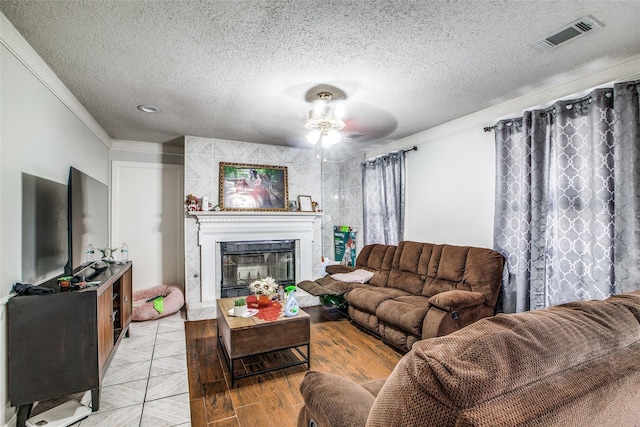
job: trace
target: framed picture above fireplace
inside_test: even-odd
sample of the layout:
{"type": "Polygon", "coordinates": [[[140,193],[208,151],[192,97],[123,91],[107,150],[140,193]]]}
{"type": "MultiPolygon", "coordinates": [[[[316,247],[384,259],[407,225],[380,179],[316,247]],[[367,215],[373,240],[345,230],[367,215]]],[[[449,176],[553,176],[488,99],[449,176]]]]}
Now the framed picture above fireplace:
{"type": "Polygon", "coordinates": [[[219,169],[219,203],[221,210],[234,211],[288,211],[288,175],[286,166],[277,166],[231,163],[221,162],[219,169]]]}

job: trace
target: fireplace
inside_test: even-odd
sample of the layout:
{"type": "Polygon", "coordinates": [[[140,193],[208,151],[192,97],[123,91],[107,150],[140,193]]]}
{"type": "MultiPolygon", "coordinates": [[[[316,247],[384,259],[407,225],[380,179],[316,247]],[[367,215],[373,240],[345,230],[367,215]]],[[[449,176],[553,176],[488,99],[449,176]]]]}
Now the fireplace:
{"type": "Polygon", "coordinates": [[[280,285],[284,287],[295,284],[295,266],[296,240],[263,240],[259,241],[246,241],[220,242],[222,272],[221,283],[221,298],[250,295],[248,285],[254,281],[267,277],[271,277],[280,285]]]}
{"type": "MultiPolygon", "coordinates": [[[[320,240],[314,241],[314,223],[319,214],[310,212],[253,212],[197,211],[188,213],[197,219],[198,230],[197,234],[199,249],[199,271],[194,274],[198,287],[190,288],[186,303],[188,320],[196,320],[217,317],[216,299],[222,297],[222,276],[225,265],[222,256],[222,243],[266,241],[279,241],[286,240],[295,242],[294,258],[291,263],[294,267],[292,274],[294,284],[319,277],[319,273],[313,274],[314,263],[320,264],[320,240]],[[314,250],[314,244],[319,247],[314,250]]],[[[298,288],[296,298],[301,307],[319,305],[319,299],[298,288]]],[[[256,269],[250,267],[253,261],[248,260],[244,272],[246,281],[247,272],[251,270],[251,279],[256,275],[256,269]]],[[[282,273],[287,271],[281,262],[282,273]]],[[[277,273],[270,268],[266,271],[277,273]]]]}

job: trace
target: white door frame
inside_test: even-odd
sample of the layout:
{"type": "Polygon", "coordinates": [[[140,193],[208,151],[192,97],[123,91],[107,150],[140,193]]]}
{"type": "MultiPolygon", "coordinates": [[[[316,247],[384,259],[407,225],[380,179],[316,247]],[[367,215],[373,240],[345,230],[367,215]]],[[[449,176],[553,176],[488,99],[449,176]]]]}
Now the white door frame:
{"type": "MultiPolygon", "coordinates": [[[[184,166],[176,164],[163,164],[142,162],[122,161],[112,161],[111,186],[111,208],[112,216],[111,239],[113,245],[115,236],[119,235],[120,227],[120,219],[117,214],[119,212],[120,204],[119,196],[121,188],[121,172],[126,169],[174,170],[178,172],[179,176],[175,183],[177,195],[184,193],[184,166]]],[[[183,243],[184,237],[184,225],[182,220],[175,224],[180,237],[175,259],[179,283],[173,283],[180,286],[184,289],[184,247],[183,243]]],[[[184,209],[181,200],[176,200],[176,212],[178,218],[182,218],[184,209]]],[[[141,203],[144,203],[144,193],[141,196],[141,203]]]]}

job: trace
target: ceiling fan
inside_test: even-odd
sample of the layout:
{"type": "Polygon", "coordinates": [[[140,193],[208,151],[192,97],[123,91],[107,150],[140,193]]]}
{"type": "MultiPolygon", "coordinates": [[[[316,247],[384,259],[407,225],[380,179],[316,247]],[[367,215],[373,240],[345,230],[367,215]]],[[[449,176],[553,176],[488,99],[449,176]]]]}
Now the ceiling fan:
{"type": "Polygon", "coordinates": [[[337,143],[341,140],[342,136],[339,131],[345,127],[345,121],[335,116],[335,109],[331,102],[334,95],[328,91],[321,91],[317,93],[314,108],[309,111],[308,118],[305,122],[305,127],[310,130],[306,137],[308,142],[315,145],[319,144],[324,148],[329,148],[337,143]]]}
{"type": "Polygon", "coordinates": [[[307,131],[304,135],[307,142],[314,145],[318,152],[318,159],[322,158],[330,150],[334,154],[351,151],[356,145],[360,148],[372,149],[387,142],[386,138],[397,128],[397,120],[385,107],[385,102],[377,95],[372,99],[360,90],[352,82],[342,82],[351,87],[349,98],[346,92],[335,86],[328,84],[319,84],[307,89],[305,93],[305,101],[313,105],[303,123],[307,131]]]}

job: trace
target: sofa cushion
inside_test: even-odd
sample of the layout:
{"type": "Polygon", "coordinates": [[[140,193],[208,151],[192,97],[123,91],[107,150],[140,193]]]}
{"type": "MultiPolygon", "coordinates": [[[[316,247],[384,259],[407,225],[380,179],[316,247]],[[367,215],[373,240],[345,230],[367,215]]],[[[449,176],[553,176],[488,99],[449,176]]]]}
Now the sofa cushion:
{"type": "Polygon", "coordinates": [[[390,270],[396,248],[396,246],[394,245],[370,244],[363,247],[356,259],[356,268],[366,268],[374,270],[390,270]]]}
{"type": "Polygon", "coordinates": [[[348,283],[338,280],[333,279],[330,274],[324,277],[320,278],[315,281],[326,288],[336,292],[340,294],[343,294],[351,289],[353,284],[348,283]]]}
{"type": "Polygon", "coordinates": [[[403,290],[414,295],[420,295],[424,285],[424,281],[426,277],[428,261],[431,256],[431,252],[434,245],[427,243],[421,243],[409,241],[403,241],[399,243],[395,253],[387,286],[390,287],[403,290]]]}
{"type": "Polygon", "coordinates": [[[336,291],[319,284],[315,281],[306,280],[298,283],[297,286],[298,288],[302,289],[310,294],[315,296],[324,295],[341,295],[345,292],[336,291]]]}
{"type": "Polygon", "coordinates": [[[373,285],[382,287],[387,286],[387,283],[393,260],[396,249],[396,245],[371,244],[363,247],[356,259],[356,268],[361,269],[365,269],[374,272],[374,276],[370,279],[369,283],[373,285]]]}
{"type": "MultiPolygon", "coordinates": [[[[380,392],[371,410],[367,426],[397,425],[410,426],[424,425],[424,419],[430,419],[429,425],[453,425],[460,413],[474,407],[488,406],[506,394],[511,393],[510,409],[516,414],[521,405],[529,405],[532,398],[539,397],[537,403],[551,411],[563,404],[558,397],[563,395],[567,402],[580,392],[570,389],[553,389],[554,379],[582,369],[585,365],[628,353],[629,348],[640,348],[640,325],[630,311],[621,309],[618,304],[601,301],[571,303],[547,309],[483,319],[468,327],[446,336],[417,342],[412,349],[398,364],[380,392]],[[547,378],[549,386],[544,394],[525,392],[526,388],[547,378]],[[554,401],[550,407],[547,401],[554,401]]],[[[589,390],[589,373],[584,373],[584,390],[589,390]]],[[[604,381],[608,374],[605,370],[597,379],[604,381]]],[[[581,383],[577,377],[572,383],[578,388],[581,383]]]]}
{"type": "Polygon", "coordinates": [[[428,297],[450,290],[474,291],[483,294],[485,298],[485,304],[490,307],[495,307],[499,293],[503,270],[504,259],[500,253],[489,249],[463,246],[443,245],[436,245],[431,256],[426,279],[421,294],[428,297]]]}
{"type": "Polygon", "coordinates": [[[428,302],[428,298],[420,296],[402,296],[391,300],[383,301],[378,307],[376,312],[379,322],[387,324],[418,337],[421,337],[422,324],[429,307],[428,302]]]}
{"type": "Polygon", "coordinates": [[[389,300],[397,297],[409,295],[410,294],[398,289],[373,287],[375,286],[360,285],[363,286],[352,290],[345,295],[345,298],[349,304],[351,306],[369,313],[375,314],[378,307],[383,301],[389,300]]]}

